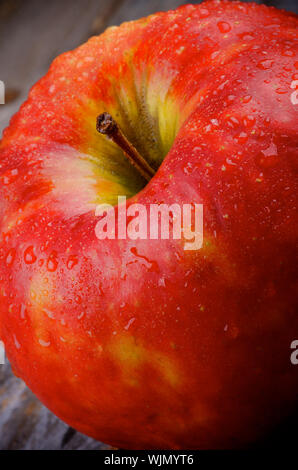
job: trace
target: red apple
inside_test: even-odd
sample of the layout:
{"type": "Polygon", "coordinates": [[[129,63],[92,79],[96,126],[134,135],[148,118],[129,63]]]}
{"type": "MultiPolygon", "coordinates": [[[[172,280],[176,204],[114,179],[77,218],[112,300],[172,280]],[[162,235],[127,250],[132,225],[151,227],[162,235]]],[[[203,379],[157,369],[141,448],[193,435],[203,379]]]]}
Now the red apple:
{"type": "Polygon", "coordinates": [[[297,249],[297,67],[297,16],[262,5],[209,1],[196,7],[191,5],[112,28],[82,46],[55,59],[48,73],[32,89],[28,99],[12,120],[0,143],[1,171],[1,299],[0,332],[13,368],[45,405],[67,423],[92,437],[123,448],[226,448],[242,446],[264,435],[297,404],[298,370],[290,361],[290,344],[298,335],[296,259],[297,249]],[[184,250],[183,240],[97,239],[95,207],[101,203],[116,204],[118,195],[129,196],[128,206],[136,201],[148,207],[153,203],[204,204],[204,243],[200,250],[184,250]],[[105,111],[112,115],[125,135],[157,173],[148,184],[125,157],[120,147],[96,131],[96,117],[105,111]]]}

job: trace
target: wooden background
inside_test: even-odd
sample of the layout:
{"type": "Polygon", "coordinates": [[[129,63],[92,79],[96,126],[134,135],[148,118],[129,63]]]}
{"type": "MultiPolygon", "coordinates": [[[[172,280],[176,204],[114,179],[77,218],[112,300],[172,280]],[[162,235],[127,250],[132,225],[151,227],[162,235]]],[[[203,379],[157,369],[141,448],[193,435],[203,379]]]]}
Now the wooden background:
{"type": "MultiPolygon", "coordinates": [[[[124,21],[136,19],[154,12],[174,8],[184,3],[183,0],[26,0],[0,0],[0,79],[6,84],[6,105],[0,105],[0,137],[3,130],[8,124],[11,117],[17,110],[26,97],[30,88],[40,77],[44,75],[53,59],[59,54],[77,46],[93,35],[101,33],[107,26],[119,24],[124,21]]],[[[0,365],[0,450],[10,449],[108,449],[109,447],[84,436],[70,428],[51,413],[35,398],[22,381],[12,375],[9,364],[0,365]]],[[[297,12],[298,0],[270,0],[261,2],[256,0],[256,3],[264,3],[297,12]]],[[[201,3],[194,0],[190,3],[201,3]]]]}

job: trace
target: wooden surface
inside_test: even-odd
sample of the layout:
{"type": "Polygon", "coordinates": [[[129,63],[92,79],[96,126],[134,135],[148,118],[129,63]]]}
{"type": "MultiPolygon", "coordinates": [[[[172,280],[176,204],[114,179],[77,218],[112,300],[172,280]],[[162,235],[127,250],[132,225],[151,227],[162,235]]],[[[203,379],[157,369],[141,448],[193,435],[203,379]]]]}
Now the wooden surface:
{"type": "MultiPolygon", "coordinates": [[[[53,0],[49,1],[37,0],[0,0],[0,79],[6,84],[6,104],[0,106],[0,137],[10,118],[25,99],[30,88],[47,70],[54,57],[63,52],[79,45],[92,35],[101,33],[107,26],[119,24],[124,21],[138,18],[157,11],[175,8],[184,0],[53,0]]],[[[0,450],[9,449],[105,449],[109,447],[76,432],[63,423],[51,413],[38,401],[21,380],[13,376],[8,363],[0,366],[0,450]]],[[[294,11],[298,3],[294,0],[270,0],[263,3],[272,4],[294,11]]],[[[193,4],[201,1],[192,1],[193,4]]]]}
{"type": "Polygon", "coordinates": [[[8,363],[0,366],[0,450],[34,449],[45,450],[74,449],[110,449],[105,445],[74,431],[56,417],[40,403],[22,381],[13,376],[8,363]]]}

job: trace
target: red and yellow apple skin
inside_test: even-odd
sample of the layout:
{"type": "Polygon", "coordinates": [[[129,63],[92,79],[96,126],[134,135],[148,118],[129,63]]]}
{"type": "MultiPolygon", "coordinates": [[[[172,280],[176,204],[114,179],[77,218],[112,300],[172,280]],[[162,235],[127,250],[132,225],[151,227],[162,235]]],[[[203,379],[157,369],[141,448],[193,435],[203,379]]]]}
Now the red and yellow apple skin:
{"type": "Polygon", "coordinates": [[[189,5],[110,29],[73,51],[56,58],[47,75],[34,86],[27,100],[4,133],[0,146],[1,167],[0,332],[13,369],[54,413],[75,428],[95,438],[123,448],[233,448],[256,441],[288,414],[297,402],[298,370],[290,363],[290,344],[298,335],[296,259],[297,251],[297,106],[292,83],[298,79],[297,38],[297,16],[260,5],[209,1],[198,6],[189,5]],[[184,251],[182,240],[97,240],[95,206],[102,202],[116,204],[118,194],[130,197],[128,203],[204,203],[204,244],[199,251],[184,251]],[[104,111],[111,113],[127,136],[155,169],[163,163],[147,186],[123,156],[122,151],[95,130],[96,116],[104,111]]]}

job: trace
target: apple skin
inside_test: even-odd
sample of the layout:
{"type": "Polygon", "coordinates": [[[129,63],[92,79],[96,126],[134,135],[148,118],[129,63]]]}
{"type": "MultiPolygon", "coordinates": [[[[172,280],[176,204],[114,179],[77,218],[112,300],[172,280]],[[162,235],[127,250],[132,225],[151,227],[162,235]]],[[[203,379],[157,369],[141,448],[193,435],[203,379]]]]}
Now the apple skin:
{"type": "Polygon", "coordinates": [[[45,77],[32,88],[28,99],[5,131],[0,146],[1,168],[0,334],[13,369],[49,409],[77,430],[118,447],[135,449],[236,448],[257,441],[279,423],[297,405],[298,371],[290,362],[291,344],[298,334],[297,297],[297,126],[297,105],[293,105],[291,82],[297,79],[297,16],[260,5],[209,1],[198,6],[188,5],[114,28],[56,59],[45,77]],[[114,203],[118,194],[131,197],[127,203],[204,203],[204,245],[199,251],[184,251],[182,240],[97,240],[95,206],[102,201],[114,203]],[[110,112],[143,155],[156,167],[164,160],[157,173],[146,187],[118,149],[95,131],[96,116],[104,111],[110,112]]]}

